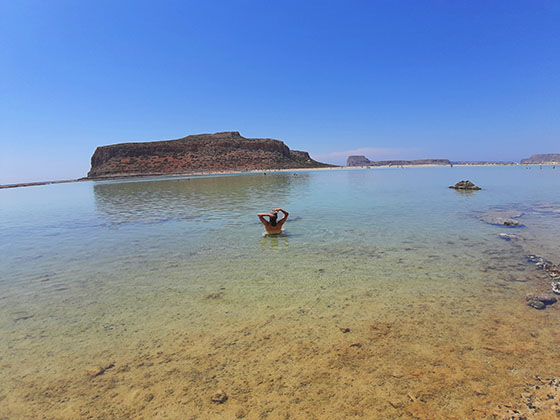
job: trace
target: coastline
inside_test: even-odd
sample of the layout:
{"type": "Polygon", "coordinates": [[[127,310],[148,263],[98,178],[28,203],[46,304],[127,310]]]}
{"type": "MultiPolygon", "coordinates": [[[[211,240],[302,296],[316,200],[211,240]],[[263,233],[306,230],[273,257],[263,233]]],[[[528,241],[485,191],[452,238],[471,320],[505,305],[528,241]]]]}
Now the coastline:
{"type": "Polygon", "coordinates": [[[294,172],[345,170],[376,169],[399,168],[450,167],[464,167],[527,166],[556,166],[556,163],[537,163],[531,164],[509,163],[504,164],[488,163],[458,163],[450,165],[427,164],[419,165],[390,165],[368,166],[337,166],[317,168],[293,168],[273,169],[232,170],[216,171],[199,171],[172,173],[125,174],[91,178],[86,177],[69,180],[45,181],[10,184],[0,185],[0,189],[38,186],[67,183],[93,181],[103,181],[154,178],[184,177],[193,176],[234,175],[254,174],[261,173],[294,172]]]}

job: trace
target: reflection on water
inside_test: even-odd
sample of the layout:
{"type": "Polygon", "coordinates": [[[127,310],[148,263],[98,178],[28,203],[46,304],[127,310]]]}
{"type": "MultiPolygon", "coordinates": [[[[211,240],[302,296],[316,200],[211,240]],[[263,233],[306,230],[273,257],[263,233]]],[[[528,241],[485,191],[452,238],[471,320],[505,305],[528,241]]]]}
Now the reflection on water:
{"type": "Polygon", "coordinates": [[[264,176],[260,175],[185,178],[165,180],[128,182],[109,182],[95,183],[93,187],[96,209],[112,223],[135,222],[147,223],[175,219],[189,219],[211,220],[217,218],[228,218],[255,208],[255,203],[266,203],[266,207],[270,207],[270,203],[283,202],[291,195],[302,195],[309,182],[308,173],[294,177],[284,174],[264,176]]]}
{"type": "Polygon", "coordinates": [[[0,250],[0,418],[197,418],[202,419],[259,418],[511,418],[513,408],[530,419],[537,406],[542,413],[560,399],[554,380],[560,377],[560,368],[554,363],[559,345],[560,303],[539,311],[526,306],[525,294],[550,290],[550,279],[525,257],[530,252],[560,263],[560,211],[558,170],[527,171],[520,168],[461,168],[457,167],[289,173],[67,184],[1,192],[0,227],[4,235],[0,250]],[[286,208],[290,213],[283,235],[266,236],[256,214],[274,207],[286,208]],[[525,229],[513,229],[480,221],[482,213],[514,210],[525,229]],[[467,195],[455,193],[447,188],[461,179],[470,179],[485,189],[467,195]],[[221,389],[229,395],[226,403],[214,404],[210,396],[221,389]],[[506,241],[499,234],[503,233],[515,234],[506,241]]]}
{"type": "Polygon", "coordinates": [[[289,234],[281,234],[271,235],[264,233],[261,242],[261,247],[264,248],[270,247],[271,248],[287,248],[289,245],[289,234]]]}

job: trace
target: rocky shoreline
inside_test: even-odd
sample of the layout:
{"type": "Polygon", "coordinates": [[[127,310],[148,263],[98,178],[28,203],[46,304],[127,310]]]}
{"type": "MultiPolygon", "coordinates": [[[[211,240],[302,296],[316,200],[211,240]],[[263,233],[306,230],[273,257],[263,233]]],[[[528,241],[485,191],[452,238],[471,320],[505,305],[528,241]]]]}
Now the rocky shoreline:
{"type": "MultiPolygon", "coordinates": [[[[558,301],[560,293],[560,264],[556,264],[549,260],[541,256],[534,254],[525,254],[526,262],[535,266],[537,270],[544,272],[549,283],[548,285],[544,284],[539,288],[540,290],[526,295],[525,300],[528,306],[538,310],[542,310],[558,301]]],[[[502,226],[509,228],[521,228],[526,227],[518,220],[523,216],[524,212],[514,209],[506,210],[499,209],[488,211],[478,217],[480,221],[487,223],[491,225],[502,226]]],[[[499,233],[498,237],[503,240],[510,242],[523,249],[521,244],[522,238],[518,235],[507,233],[499,233]]],[[[560,207],[549,206],[547,209],[552,210],[553,213],[560,212],[560,207]]]]}
{"type": "Polygon", "coordinates": [[[554,295],[560,295],[560,264],[554,264],[550,261],[542,257],[532,254],[527,256],[528,262],[535,264],[538,269],[544,271],[548,276],[551,281],[550,285],[552,290],[551,292],[535,293],[527,295],[526,300],[529,306],[539,310],[545,309],[549,305],[555,304],[559,299],[554,295]]]}

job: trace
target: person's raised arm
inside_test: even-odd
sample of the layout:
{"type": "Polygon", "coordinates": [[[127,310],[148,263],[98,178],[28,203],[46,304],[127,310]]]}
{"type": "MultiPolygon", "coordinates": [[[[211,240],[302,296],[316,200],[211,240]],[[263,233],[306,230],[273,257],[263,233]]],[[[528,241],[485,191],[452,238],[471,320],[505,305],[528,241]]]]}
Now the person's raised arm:
{"type": "Polygon", "coordinates": [[[273,211],[279,211],[283,213],[284,217],[283,219],[286,219],[289,215],[290,214],[286,211],[280,208],[275,208],[277,209],[273,209],[273,211]]]}
{"type": "Polygon", "coordinates": [[[267,213],[259,213],[258,216],[260,220],[263,224],[267,225],[270,223],[263,217],[267,216],[271,217],[271,214],[267,213]]]}

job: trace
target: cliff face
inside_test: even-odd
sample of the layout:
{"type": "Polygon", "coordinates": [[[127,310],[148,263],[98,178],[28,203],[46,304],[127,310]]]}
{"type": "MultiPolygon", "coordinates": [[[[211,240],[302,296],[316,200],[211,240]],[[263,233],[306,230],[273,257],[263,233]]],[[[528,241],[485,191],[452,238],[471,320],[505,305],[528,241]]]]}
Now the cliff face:
{"type": "Polygon", "coordinates": [[[520,163],[523,164],[538,164],[549,163],[560,164],[560,153],[553,153],[551,154],[535,154],[530,157],[526,159],[522,159],[520,163]]]}
{"type": "Polygon", "coordinates": [[[91,158],[91,168],[87,178],[97,178],[123,176],[160,175],[207,171],[308,168],[328,167],[332,166],[312,160],[307,152],[290,150],[282,141],[270,139],[246,139],[237,132],[221,132],[223,133],[193,135],[175,140],[134,143],[124,143],[98,147],[91,158]]]}
{"type": "Polygon", "coordinates": [[[449,165],[452,163],[447,159],[431,159],[409,160],[395,160],[375,161],[371,161],[364,156],[349,156],[347,160],[347,166],[390,166],[413,165],[449,165]]]}

